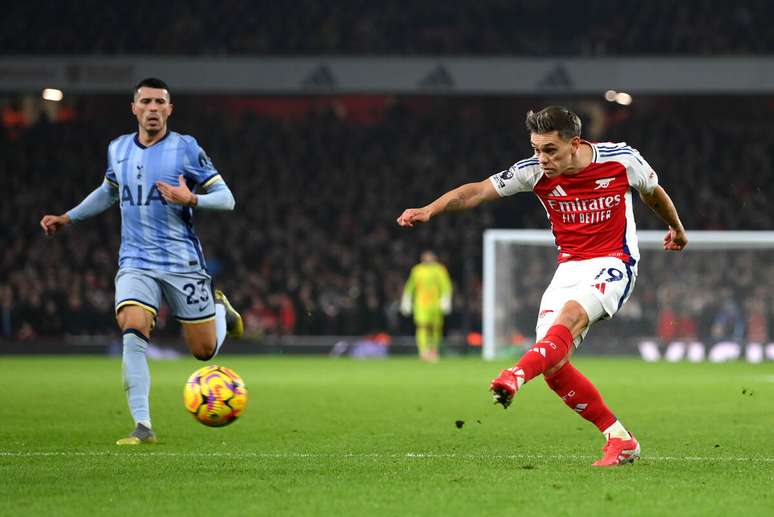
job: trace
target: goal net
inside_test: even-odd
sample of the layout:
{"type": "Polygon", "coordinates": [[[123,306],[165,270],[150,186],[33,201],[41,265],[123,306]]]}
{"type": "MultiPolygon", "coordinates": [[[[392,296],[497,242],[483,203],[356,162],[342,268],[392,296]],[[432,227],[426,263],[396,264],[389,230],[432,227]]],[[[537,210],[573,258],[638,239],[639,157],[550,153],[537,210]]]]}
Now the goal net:
{"type": "MultiPolygon", "coordinates": [[[[754,363],[774,359],[774,341],[771,337],[774,295],[774,262],[771,257],[774,246],[774,232],[688,231],[689,244],[682,252],[667,252],[661,248],[665,231],[639,231],[638,235],[640,252],[639,272],[633,295],[613,319],[594,325],[582,345],[583,352],[595,354],[639,355],[647,361],[726,361],[742,358],[754,363]]],[[[552,232],[540,230],[486,230],[484,235],[483,272],[483,358],[517,357],[534,342],[536,320],[541,297],[556,268],[556,250],[552,232]]]]}

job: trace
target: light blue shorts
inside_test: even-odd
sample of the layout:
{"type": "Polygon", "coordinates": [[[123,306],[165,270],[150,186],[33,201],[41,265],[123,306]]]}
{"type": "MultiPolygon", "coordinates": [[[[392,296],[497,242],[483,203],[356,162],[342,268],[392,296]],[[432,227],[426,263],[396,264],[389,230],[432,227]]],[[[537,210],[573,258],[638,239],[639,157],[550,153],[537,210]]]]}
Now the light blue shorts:
{"type": "Polygon", "coordinates": [[[167,272],[132,268],[120,268],[115,278],[115,309],[116,315],[123,306],[133,305],[141,307],[152,313],[155,319],[157,317],[162,298],[167,302],[173,316],[182,323],[200,323],[215,319],[215,309],[211,277],[205,270],[182,273],[167,272]]]}

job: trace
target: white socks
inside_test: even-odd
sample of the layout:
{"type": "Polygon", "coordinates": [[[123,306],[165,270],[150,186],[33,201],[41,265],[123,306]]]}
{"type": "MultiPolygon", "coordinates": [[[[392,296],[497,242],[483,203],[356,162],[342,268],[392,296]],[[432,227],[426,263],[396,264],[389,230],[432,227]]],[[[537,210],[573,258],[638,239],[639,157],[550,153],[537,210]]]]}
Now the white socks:
{"type": "Polygon", "coordinates": [[[603,433],[607,439],[614,438],[618,438],[622,440],[629,440],[632,438],[630,434],[624,427],[618,419],[613,424],[604,430],[603,433]]]}
{"type": "Polygon", "coordinates": [[[216,349],[213,358],[218,354],[226,336],[227,331],[226,316],[226,310],[222,303],[216,303],[215,307],[216,345],[216,349]]]}

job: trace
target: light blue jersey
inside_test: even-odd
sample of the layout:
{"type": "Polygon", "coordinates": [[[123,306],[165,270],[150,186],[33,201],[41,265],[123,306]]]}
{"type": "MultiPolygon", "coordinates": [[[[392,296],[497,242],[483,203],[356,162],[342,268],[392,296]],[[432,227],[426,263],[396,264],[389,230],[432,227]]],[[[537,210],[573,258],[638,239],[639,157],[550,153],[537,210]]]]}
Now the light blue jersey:
{"type": "Polygon", "coordinates": [[[204,189],[210,192],[226,190],[233,203],[233,197],[209,158],[193,137],[169,131],[163,138],[147,148],[140,143],[135,133],[120,136],[111,142],[108,149],[108,165],[105,177],[106,184],[113,188],[112,197],[120,202],[122,221],[122,235],[119,259],[119,268],[134,268],[173,272],[186,272],[206,269],[202,248],[194,230],[192,208],[166,202],[156,186],[158,180],[177,186],[179,175],[183,175],[190,190],[194,191],[204,189]]]}

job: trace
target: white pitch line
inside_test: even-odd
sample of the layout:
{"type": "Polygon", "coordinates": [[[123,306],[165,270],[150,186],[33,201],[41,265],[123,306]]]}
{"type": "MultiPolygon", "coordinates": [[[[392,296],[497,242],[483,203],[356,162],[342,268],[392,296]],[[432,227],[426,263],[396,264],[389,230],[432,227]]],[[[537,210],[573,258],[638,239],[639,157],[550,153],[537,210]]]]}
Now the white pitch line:
{"type": "MultiPolygon", "coordinates": [[[[216,458],[223,457],[232,458],[285,459],[305,459],[330,458],[353,459],[445,459],[478,460],[505,459],[522,460],[585,460],[597,458],[590,455],[564,455],[518,454],[469,454],[439,453],[417,453],[413,452],[389,454],[379,453],[294,453],[272,452],[243,452],[239,453],[221,452],[175,452],[129,451],[125,449],[126,453],[117,451],[113,452],[101,451],[88,452],[80,451],[0,451],[0,457],[122,457],[187,457],[216,458]]],[[[684,457],[672,456],[643,456],[642,460],[681,462],[747,462],[774,463],[774,458],[766,457],[711,457],[689,456],[684,457]]]]}

